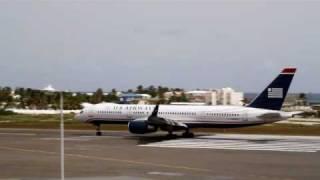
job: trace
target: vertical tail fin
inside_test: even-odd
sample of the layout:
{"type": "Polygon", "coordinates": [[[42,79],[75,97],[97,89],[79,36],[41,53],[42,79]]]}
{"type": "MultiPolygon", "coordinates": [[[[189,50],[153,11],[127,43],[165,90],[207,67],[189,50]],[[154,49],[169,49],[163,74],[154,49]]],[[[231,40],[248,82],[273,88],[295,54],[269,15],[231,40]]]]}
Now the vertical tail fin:
{"type": "Polygon", "coordinates": [[[287,94],[289,88],[292,80],[296,71],[296,68],[286,68],[282,70],[282,71],[271,84],[264,89],[248,106],[249,107],[260,108],[265,109],[276,110],[280,110],[287,94]]]}

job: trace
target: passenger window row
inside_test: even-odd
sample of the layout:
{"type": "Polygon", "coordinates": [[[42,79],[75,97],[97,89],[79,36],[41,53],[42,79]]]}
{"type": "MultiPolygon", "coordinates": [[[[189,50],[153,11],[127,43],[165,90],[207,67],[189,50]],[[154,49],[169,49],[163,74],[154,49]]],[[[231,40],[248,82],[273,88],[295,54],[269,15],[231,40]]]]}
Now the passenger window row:
{"type": "Polygon", "coordinates": [[[207,113],[207,116],[224,117],[239,117],[240,115],[241,114],[237,114],[231,113],[233,114],[223,113],[207,113]]]}
{"type": "Polygon", "coordinates": [[[196,115],[196,113],[194,112],[159,112],[160,115],[196,115]]]}
{"type": "Polygon", "coordinates": [[[120,111],[97,111],[98,114],[122,114],[122,112],[120,111]]]}
{"type": "MultiPolygon", "coordinates": [[[[197,114],[194,112],[160,112],[157,114],[162,115],[193,115],[193,116],[197,114]]],[[[97,111],[98,114],[122,114],[122,112],[120,111],[97,111]]],[[[136,114],[148,114],[152,112],[148,111],[150,112],[140,111],[135,111],[131,113],[136,114]]]]}

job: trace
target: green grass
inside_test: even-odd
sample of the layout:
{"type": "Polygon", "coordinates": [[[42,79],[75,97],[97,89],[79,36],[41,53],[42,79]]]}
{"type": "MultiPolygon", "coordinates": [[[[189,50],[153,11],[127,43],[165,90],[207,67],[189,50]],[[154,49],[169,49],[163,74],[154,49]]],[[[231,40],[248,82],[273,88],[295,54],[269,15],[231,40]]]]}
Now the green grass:
{"type": "MultiPolygon", "coordinates": [[[[60,116],[58,115],[25,115],[18,114],[14,115],[9,115],[1,116],[0,114],[0,128],[32,128],[39,129],[37,128],[44,129],[58,129],[60,126],[60,116]]],[[[90,124],[83,123],[76,120],[75,120],[73,115],[69,114],[64,116],[65,128],[68,129],[94,129],[94,127],[90,124]]],[[[106,125],[101,127],[105,130],[127,130],[127,125],[106,125]]]]}
{"type": "MultiPolygon", "coordinates": [[[[281,124],[271,124],[267,125],[263,125],[242,128],[226,129],[205,128],[192,130],[198,132],[226,133],[256,134],[264,134],[287,135],[320,135],[320,125],[308,126],[303,125],[281,124]]],[[[60,115],[23,115],[17,114],[15,115],[0,115],[0,128],[23,128],[58,129],[60,124],[60,115]]],[[[94,131],[95,128],[90,124],[86,124],[78,121],[73,118],[73,115],[65,115],[65,129],[90,129],[94,131]]],[[[104,130],[122,130],[127,131],[127,125],[103,125],[102,128],[104,130]]]]}

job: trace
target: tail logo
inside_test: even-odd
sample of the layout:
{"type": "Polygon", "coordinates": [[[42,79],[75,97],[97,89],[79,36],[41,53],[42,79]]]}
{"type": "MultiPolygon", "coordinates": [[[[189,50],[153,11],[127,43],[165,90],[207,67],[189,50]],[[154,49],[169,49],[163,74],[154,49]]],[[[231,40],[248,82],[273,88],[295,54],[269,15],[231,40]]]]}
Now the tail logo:
{"type": "Polygon", "coordinates": [[[268,88],[268,98],[278,98],[282,99],[283,97],[283,88],[268,88]]]}

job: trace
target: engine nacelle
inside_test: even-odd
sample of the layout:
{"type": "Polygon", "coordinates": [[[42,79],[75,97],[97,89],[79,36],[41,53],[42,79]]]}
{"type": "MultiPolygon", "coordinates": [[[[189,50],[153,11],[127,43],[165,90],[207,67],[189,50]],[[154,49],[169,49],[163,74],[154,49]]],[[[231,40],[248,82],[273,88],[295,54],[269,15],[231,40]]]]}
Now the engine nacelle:
{"type": "Polygon", "coordinates": [[[149,133],[156,132],[158,128],[156,126],[150,125],[148,124],[146,120],[133,120],[128,123],[128,128],[131,133],[138,134],[144,134],[149,133]]]}

